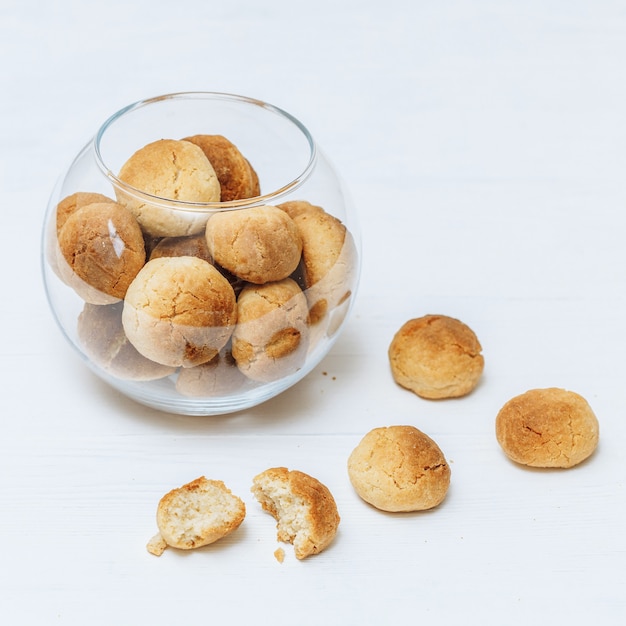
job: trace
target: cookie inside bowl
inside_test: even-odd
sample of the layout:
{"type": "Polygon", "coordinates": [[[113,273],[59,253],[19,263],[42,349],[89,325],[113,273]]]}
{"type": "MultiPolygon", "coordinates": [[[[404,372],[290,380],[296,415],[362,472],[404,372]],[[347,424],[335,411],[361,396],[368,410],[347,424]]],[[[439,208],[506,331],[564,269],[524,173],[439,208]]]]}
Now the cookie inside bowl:
{"type": "Polygon", "coordinates": [[[111,116],[72,164],[51,196],[46,218],[44,278],[51,308],[66,336],[98,376],[138,402],[170,412],[199,415],[223,414],[249,408],[278,394],[305,377],[329,351],[348,317],[359,280],[360,250],[357,219],[342,182],[304,126],[282,110],[246,97],[209,93],[174,94],[137,103],[111,116]],[[116,342],[107,348],[93,349],[99,322],[89,329],[91,320],[116,319],[116,342]],[[164,373],[149,380],[126,367],[113,367],[116,350],[135,353],[144,370],[164,373]],[[84,314],[85,306],[112,308],[105,315],[84,314]],[[106,354],[106,364],[95,354],[106,354]]]}

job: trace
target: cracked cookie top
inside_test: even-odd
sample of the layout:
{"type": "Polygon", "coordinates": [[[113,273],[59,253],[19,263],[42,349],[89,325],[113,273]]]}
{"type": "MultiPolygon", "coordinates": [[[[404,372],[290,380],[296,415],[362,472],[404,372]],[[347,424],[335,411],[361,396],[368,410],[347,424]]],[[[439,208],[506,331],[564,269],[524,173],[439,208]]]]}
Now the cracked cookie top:
{"type": "Polygon", "coordinates": [[[405,425],[375,428],[367,433],[352,452],[348,460],[348,472],[350,480],[358,495],[364,500],[378,509],[390,512],[404,512],[430,509],[441,503],[445,497],[450,483],[451,472],[448,464],[441,450],[434,440],[413,426],[405,425]]]}
{"type": "Polygon", "coordinates": [[[511,399],[501,408],[496,418],[496,435],[499,443],[507,456],[512,460],[524,465],[547,468],[568,468],[578,464],[590,456],[597,447],[599,436],[599,427],[597,418],[587,401],[577,393],[559,388],[547,388],[545,389],[532,389],[511,399]]]}

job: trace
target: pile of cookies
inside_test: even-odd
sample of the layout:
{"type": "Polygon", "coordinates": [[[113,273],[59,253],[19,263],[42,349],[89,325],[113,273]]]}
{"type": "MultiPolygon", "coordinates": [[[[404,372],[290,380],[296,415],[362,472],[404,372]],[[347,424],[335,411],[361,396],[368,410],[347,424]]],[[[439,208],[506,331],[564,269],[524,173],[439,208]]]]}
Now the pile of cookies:
{"type": "Polygon", "coordinates": [[[77,336],[86,354],[103,370],[118,378],[139,381],[157,380],[176,373],[176,390],[189,397],[226,395],[243,387],[272,382],[298,371],[321,338],[332,333],[330,311],[347,308],[355,281],[356,249],[353,237],[341,220],[307,200],[292,200],[273,205],[253,202],[262,193],[258,173],[234,144],[222,135],[196,135],[178,139],[159,139],[140,148],[122,165],[113,197],[86,190],[70,194],[57,205],[52,264],[55,273],[81,297],[85,304],[77,322],[77,336]]]}

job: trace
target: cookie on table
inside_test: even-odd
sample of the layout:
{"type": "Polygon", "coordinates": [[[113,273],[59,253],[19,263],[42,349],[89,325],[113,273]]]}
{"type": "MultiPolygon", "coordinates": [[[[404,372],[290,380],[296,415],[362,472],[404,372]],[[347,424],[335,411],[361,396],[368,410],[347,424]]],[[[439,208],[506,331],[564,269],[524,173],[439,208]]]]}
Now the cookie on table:
{"type": "Polygon", "coordinates": [[[129,340],[142,355],[164,365],[190,367],[208,362],[217,355],[229,340],[236,322],[237,308],[234,290],[229,283],[214,266],[197,257],[182,256],[157,258],[148,261],[135,278],[129,287],[125,298],[122,319],[124,330],[129,340]]]}
{"type": "Polygon", "coordinates": [[[348,472],[350,480],[357,494],[366,502],[383,511],[392,512],[406,512],[427,510],[437,506],[443,501],[448,491],[451,477],[450,467],[437,443],[427,435],[413,426],[403,425],[374,428],[365,435],[351,453],[348,460],[348,472]]]}
{"type": "Polygon", "coordinates": [[[192,142],[170,139],[161,139],[146,145],[135,152],[124,164],[117,177],[132,189],[120,188],[116,190],[117,199],[131,210],[147,235],[159,237],[189,235],[199,233],[204,229],[209,213],[198,208],[194,210],[180,210],[168,205],[167,200],[194,203],[211,203],[220,201],[220,185],[214,169],[202,150],[192,142]]]}
{"type": "Polygon", "coordinates": [[[300,560],[321,552],[331,544],[336,535],[340,520],[336,503],[329,489],[315,478],[303,472],[282,467],[266,469],[254,478],[251,490],[265,511],[272,515],[277,522],[277,537],[279,541],[293,544],[296,558],[300,560]]]}
{"type": "Polygon", "coordinates": [[[505,454],[515,462],[532,467],[551,468],[570,468],[584,461],[596,450],[599,439],[599,424],[596,416],[586,399],[575,392],[559,388],[546,388],[544,389],[532,389],[509,400],[499,411],[496,418],[496,437],[505,454]]]}
{"type": "Polygon", "coordinates": [[[159,532],[147,544],[148,551],[159,557],[167,547],[188,550],[208,545],[221,539],[236,530],[244,520],[246,511],[244,502],[230,491],[222,481],[208,479],[203,476],[172,490],[160,499],[157,509],[157,524],[159,532]]]}
{"type": "Polygon", "coordinates": [[[459,397],[469,394],[476,386],[484,370],[484,359],[480,342],[474,332],[465,324],[457,319],[442,315],[427,315],[422,317],[409,320],[395,334],[388,350],[388,356],[394,380],[403,387],[424,398],[437,399],[459,397]]]}

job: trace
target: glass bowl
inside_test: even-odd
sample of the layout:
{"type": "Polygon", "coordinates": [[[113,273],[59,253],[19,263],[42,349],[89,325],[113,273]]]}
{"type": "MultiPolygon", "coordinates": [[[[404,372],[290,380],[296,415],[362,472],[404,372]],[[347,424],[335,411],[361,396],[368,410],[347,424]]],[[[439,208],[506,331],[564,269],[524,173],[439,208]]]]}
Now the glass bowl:
{"type": "Polygon", "coordinates": [[[361,254],[358,220],[343,183],[304,125],[280,108],[252,98],[215,92],[174,93],[133,103],[110,117],[62,174],[50,198],[43,229],[43,277],[50,308],[63,334],[97,376],[125,395],[146,406],[182,415],[218,415],[246,409],[268,400],[300,381],[326,356],[347,321],[358,287],[361,254]]]}

